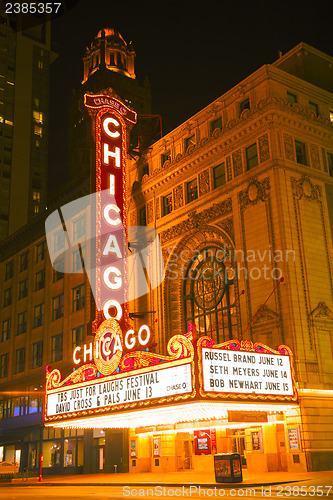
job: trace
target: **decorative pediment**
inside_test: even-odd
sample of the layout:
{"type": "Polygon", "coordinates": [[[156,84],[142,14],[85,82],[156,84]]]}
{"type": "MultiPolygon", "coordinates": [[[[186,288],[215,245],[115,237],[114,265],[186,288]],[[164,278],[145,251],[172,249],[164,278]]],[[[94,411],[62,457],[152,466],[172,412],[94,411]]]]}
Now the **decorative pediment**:
{"type": "Polygon", "coordinates": [[[269,323],[279,324],[280,320],[280,316],[274,311],[270,309],[265,305],[261,308],[261,306],[258,308],[259,312],[253,324],[254,327],[269,323]]]}
{"type": "Polygon", "coordinates": [[[333,313],[330,309],[326,304],[325,302],[319,302],[317,307],[312,311],[310,313],[310,318],[311,318],[313,322],[323,321],[328,322],[332,322],[333,324],[333,313]]]}

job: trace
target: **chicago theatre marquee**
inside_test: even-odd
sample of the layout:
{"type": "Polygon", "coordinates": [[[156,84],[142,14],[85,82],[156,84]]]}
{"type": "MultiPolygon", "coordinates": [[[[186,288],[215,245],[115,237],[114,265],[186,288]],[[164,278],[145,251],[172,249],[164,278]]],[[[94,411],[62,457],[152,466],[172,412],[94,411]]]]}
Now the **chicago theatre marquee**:
{"type": "MultiPolygon", "coordinates": [[[[94,340],[74,349],[73,356],[74,371],[65,377],[58,370],[47,367],[44,408],[44,426],[68,430],[85,429],[85,471],[90,472],[95,467],[89,461],[90,447],[95,438],[97,449],[98,470],[133,472],[213,468],[213,455],[217,452],[240,452],[243,466],[251,471],[288,470],[306,470],[300,435],[300,414],[294,376],[293,353],[287,345],[280,345],[276,350],[259,342],[236,339],[218,342],[208,335],[197,335],[196,323],[188,322],[188,332],[175,331],[167,343],[167,354],[159,354],[150,327],[144,324],[136,330],[130,322],[127,291],[130,272],[127,256],[127,215],[126,154],[129,129],[136,120],[136,114],[114,95],[103,91],[97,95],[85,94],[85,105],[91,117],[96,145],[96,209],[91,211],[96,220],[91,240],[95,243],[96,261],[95,273],[89,276],[95,294],[96,312],[93,326],[94,340]]],[[[64,459],[71,463],[74,451],[67,446],[64,459]]]]}

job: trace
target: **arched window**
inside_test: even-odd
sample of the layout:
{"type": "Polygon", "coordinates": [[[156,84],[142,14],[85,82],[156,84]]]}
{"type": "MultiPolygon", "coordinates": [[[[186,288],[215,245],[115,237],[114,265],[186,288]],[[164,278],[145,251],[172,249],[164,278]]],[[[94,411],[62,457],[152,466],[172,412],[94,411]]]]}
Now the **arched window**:
{"type": "Polygon", "coordinates": [[[227,341],[230,338],[237,338],[237,320],[235,302],[235,286],[232,278],[234,273],[229,264],[226,263],[226,254],[223,248],[216,246],[210,246],[197,252],[191,260],[184,277],[184,312],[186,328],[189,322],[195,323],[198,335],[207,335],[212,337],[216,343],[227,341]]]}

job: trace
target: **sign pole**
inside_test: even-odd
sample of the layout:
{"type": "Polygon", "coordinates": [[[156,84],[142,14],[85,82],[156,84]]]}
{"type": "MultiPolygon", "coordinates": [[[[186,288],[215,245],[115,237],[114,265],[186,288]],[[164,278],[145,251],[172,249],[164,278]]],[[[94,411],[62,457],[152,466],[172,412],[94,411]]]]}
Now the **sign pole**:
{"type": "Polygon", "coordinates": [[[40,473],[39,478],[39,482],[42,482],[43,481],[42,474],[42,468],[43,458],[43,454],[40,454],[39,459],[40,473]]]}

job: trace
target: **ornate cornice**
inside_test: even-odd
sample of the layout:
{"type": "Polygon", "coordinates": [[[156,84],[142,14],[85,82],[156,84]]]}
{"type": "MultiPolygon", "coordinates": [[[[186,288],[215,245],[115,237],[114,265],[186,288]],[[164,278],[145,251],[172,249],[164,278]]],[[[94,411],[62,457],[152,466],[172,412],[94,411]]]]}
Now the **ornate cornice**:
{"type": "Polygon", "coordinates": [[[232,200],[233,199],[229,198],[219,203],[215,204],[199,213],[195,210],[188,213],[188,219],[181,222],[163,231],[160,236],[161,241],[162,245],[170,240],[178,237],[188,231],[192,231],[194,229],[198,229],[208,222],[221,217],[222,216],[232,213],[232,200]]]}
{"type": "MultiPolygon", "coordinates": [[[[166,182],[170,179],[170,171],[176,168],[179,163],[190,158],[202,148],[211,145],[211,150],[204,152],[200,157],[195,159],[180,169],[177,169],[177,173],[191,168],[199,162],[214,154],[221,153],[228,154],[233,151],[239,141],[244,141],[244,136],[248,137],[254,133],[255,129],[262,128],[264,122],[272,122],[273,118],[272,114],[263,117],[263,113],[273,108],[279,111],[288,112],[292,116],[300,118],[303,126],[307,123],[312,126],[312,131],[315,132],[315,127],[325,127],[333,136],[333,126],[329,119],[323,118],[316,116],[314,112],[303,108],[298,104],[289,104],[286,99],[278,97],[268,97],[258,102],[257,106],[244,110],[239,118],[231,120],[223,126],[223,130],[217,129],[209,137],[205,137],[195,146],[191,146],[183,153],[178,153],[176,157],[164,163],[163,168],[156,169],[142,185],[147,192],[155,188],[158,177],[168,175],[167,177],[158,181],[158,184],[166,182]],[[235,131],[235,135],[222,143],[216,144],[223,134],[231,131],[235,131]],[[244,127],[240,133],[235,130],[241,127],[244,127]],[[253,123],[253,119],[260,116],[260,119],[253,123]],[[245,129],[244,125],[251,121],[245,129]],[[152,185],[148,185],[154,181],[152,185]]],[[[183,131],[188,129],[184,123],[183,131]]]]}

